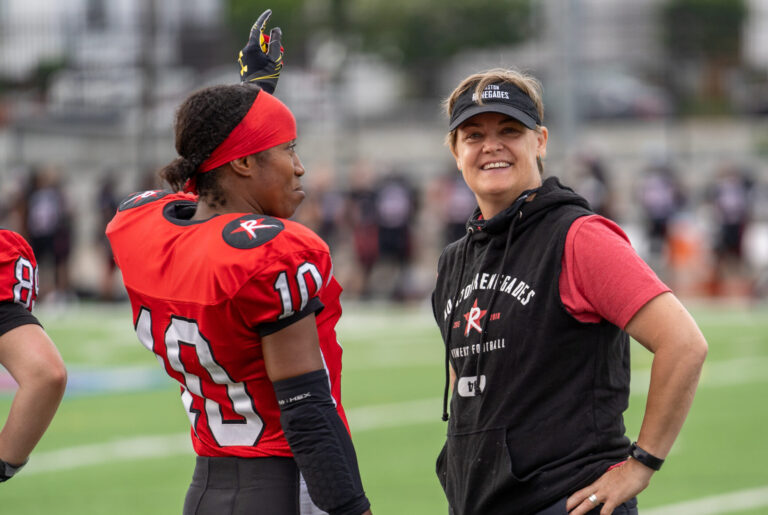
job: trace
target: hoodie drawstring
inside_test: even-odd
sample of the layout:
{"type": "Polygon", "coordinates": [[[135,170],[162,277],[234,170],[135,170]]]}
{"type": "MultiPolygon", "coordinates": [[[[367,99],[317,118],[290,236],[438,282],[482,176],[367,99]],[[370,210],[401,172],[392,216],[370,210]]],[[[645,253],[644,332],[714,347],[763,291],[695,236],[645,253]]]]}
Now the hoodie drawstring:
{"type": "MultiPolygon", "coordinates": [[[[522,207],[526,200],[533,194],[537,192],[539,188],[524,191],[511,206],[510,211],[514,213],[508,228],[504,251],[502,257],[496,276],[496,281],[499,281],[504,268],[511,245],[512,235],[517,223],[522,217],[522,207]]],[[[481,332],[480,349],[477,356],[475,376],[476,380],[475,389],[475,395],[479,396],[483,394],[483,388],[481,388],[481,377],[483,349],[482,347],[487,331],[487,325],[499,290],[494,283],[492,290],[491,297],[487,310],[490,315],[484,319],[481,332]]]]}
{"type": "MultiPolygon", "coordinates": [[[[531,195],[537,192],[539,188],[523,191],[509,209],[514,215],[507,232],[505,247],[496,277],[496,282],[500,279],[510,247],[514,228],[517,222],[522,216],[522,205],[531,195]]],[[[447,406],[450,379],[449,372],[450,345],[455,312],[457,305],[453,304],[446,331],[445,346],[445,382],[443,400],[443,409],[442,420],[446,422],[449,418],[447,406]]],[[[468,252],[472,235],[477,229],[469,223],[467,229],[469,236],[462,252],[460,271],[458,278],[458,286],[450,300],[458,305],[457,299],[462,286],[468,252]]],[[[481,333],[481,346],[476,365],[476,374],[475,395],[478,396],[483,394],[480,384],[481,378],[482,344],[486,334],[489,316],[483,322],[481,333]]],[[[494,287],[488,309],[490,313],[497,296],[498,288],[494,287]]]]}
{"type": "MultiPolygon", "coordinates": [[[[450,383],[449,363],[450,351],[450,346],[454,316],[456,299],[457,299],[461,288],[469,246],[469,239],[468,239],[462,251],[461,264],[459,276],[458,287],[451,298],[452,304],[450,316],[448,318],[448,325],[446,329],[445,354],[445,361],[444,366],[445,378],[443,398],[443,407],[442,420],[446,422],[449,418],[448,411],[448,399],[450,383]]],[[[470,235],[476,230],[469,226],[468,231],[470,235]]]]}
{"type": "MultiPolygon", "coordinates": [[[[484,318],[482,327],[480,343],[480,349],[478,353],[476,364],[476,374],[475,395],[479,396],[483,394],[483,388],[481,388],[481,364],[483,353],[482,345],[487,333],[487,326],[498,292],[495,282],[487,310],[490,315],[484,318]]],[[[515,226],[515,222],[522,216],[522,212],[518,210],[518,215],[513,219],[509,226],[505,247],[496,277],[497,282],[500,280],[509,250],[512,237],[512,233],[515,226]]]]}

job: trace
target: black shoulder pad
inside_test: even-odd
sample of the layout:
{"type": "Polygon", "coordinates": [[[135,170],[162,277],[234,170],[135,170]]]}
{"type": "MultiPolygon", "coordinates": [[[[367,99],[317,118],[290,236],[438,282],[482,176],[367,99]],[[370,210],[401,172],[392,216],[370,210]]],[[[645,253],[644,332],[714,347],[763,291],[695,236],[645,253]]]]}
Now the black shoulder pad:
{"type": "Polygon", "coordinates": [[[231,221],[222,229],[222,236],[225,242],[231,246],[240,249],[249,249],[258,247],[266,243],[274,238],[284,229],[284,225],[281,220],[261,214],[248,214],[231,221]]]}

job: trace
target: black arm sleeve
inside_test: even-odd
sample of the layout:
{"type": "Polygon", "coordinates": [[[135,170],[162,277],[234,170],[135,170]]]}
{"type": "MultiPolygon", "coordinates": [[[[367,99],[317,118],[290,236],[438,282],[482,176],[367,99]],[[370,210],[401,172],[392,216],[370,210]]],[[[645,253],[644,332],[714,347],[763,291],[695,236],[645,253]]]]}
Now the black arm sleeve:
{"type": "Polygon", "coordinates": [[[33,315],[23,306],[11,301],[6,302],[0,302],[0,336],[17,327],[30,324],[41,325],[37,318],[33,315]]]}
{"type": "Polygon", "coordinates": [[[281,412],[281,424],[298,466],[306,482],[310,496],[317,506],[331,515],[359,515],[371,507],[363,489],[355,452],[350,436],[336,410],[330,392],[329,380],[325,370],[318,370],[296,377],[273,382],[281,412]]]}

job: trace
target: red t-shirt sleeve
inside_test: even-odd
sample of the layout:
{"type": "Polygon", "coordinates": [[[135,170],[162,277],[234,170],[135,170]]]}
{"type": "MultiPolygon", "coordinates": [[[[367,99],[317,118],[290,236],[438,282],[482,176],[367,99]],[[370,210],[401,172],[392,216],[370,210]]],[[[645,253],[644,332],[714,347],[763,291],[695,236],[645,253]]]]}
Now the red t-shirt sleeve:
{"type": "Polygon", "coordinates": [[[632,247],[627,236],[617,224],[599,215],[580,217],[570,227],[566,239],[559,282],[561,299],[568,312],[578,320],[587,323],[596,323],[604,319],[623,329],[640,308],[656,296],[670,290],[638,255],[632,247]]]}

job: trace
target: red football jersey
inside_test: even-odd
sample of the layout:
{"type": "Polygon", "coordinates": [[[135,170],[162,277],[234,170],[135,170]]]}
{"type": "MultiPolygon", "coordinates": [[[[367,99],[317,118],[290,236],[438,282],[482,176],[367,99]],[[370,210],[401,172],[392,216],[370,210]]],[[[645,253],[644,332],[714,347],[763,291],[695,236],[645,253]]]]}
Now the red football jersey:
{"type": "Polygon", "coordinates": [[[285,327],[311,313],[316,314],[319,342],[341,420],[347,423],[340,400],[341,348],[336,339],[335,326],[341,314],[339,298],[342,289],[334,278],[328,246],[309,229],[292,221],[254,214],[226,214],[203,221],[189,221],[195,207],[196,196],[159,191],[137,193],[123,202],[106,230],[131,301],[136,331],[141,343],[155,353],[168,374],[181,384],[181,397],[191,422],[193,446],[198,455],[255,457],[292,455],[280,425],[280,411],[263,361],[261,337],[285,327]]]}
{"type": "Polygon", "coordinates": [[[20,304],[25,307],[31,312],[37,299],[38,291],[38,271],[36,259],[29,245],[22,236],[10,230],[0,229],[0,302],[12,301],[20,304]]]}

